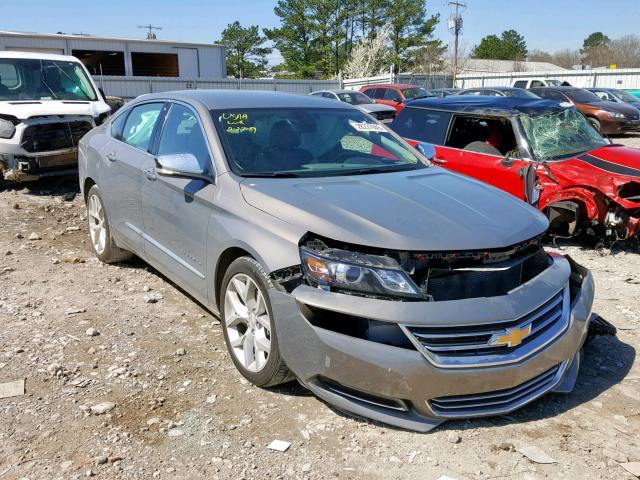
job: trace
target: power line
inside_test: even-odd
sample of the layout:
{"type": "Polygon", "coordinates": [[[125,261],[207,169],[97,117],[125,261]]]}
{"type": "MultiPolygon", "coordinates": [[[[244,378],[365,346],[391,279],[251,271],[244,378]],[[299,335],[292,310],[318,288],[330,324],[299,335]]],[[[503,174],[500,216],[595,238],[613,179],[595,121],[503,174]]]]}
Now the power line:
{"type": "Polygon", "coordinates": [[[138,28],[144,29],[148,29],[147,37],[145,38],[152,40],[158,39],[157,38],[157,37],[153,30],[162,30],[162,27],[157,27],[150,24],[146,25],[138,25],[138,28]]]}

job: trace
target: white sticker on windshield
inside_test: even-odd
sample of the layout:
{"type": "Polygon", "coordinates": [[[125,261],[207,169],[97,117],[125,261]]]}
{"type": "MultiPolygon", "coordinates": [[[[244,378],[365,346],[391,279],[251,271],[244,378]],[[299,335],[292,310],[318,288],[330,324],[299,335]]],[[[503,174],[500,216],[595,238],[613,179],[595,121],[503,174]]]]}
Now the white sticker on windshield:
{"type": "Polygon", "coordinates": [[[360,132],[386,132],[385,127],[379,124],[362,122],[363,123],[350,122],[351,126],[356,130],[360,132]]]}

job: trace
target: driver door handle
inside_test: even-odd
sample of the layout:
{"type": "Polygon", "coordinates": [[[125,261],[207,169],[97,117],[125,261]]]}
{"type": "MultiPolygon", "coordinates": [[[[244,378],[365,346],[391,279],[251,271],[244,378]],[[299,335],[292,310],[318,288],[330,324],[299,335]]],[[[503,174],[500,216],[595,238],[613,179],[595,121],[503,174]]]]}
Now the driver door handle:
{"type": "Polygon", "coordinates": [[[440,164],[444,164],[448,163],[448,161],[444,159],[436,157],[433,157],[431,160],[432,162],[440,164]]]}
{"type": "Polygon", "coordinates": [[[108,161],[109,160],[111,162],[115,162],[117,159],[115,152],[110,152],[105,155],[108,161]]]}
{"type": "Polygon", "coordinates": [[[150,168],[148,169],[143,170],[143,172],[145,176],[148,180],[154,181],[157,179],[157,175],[154,168],[150,168]]]}

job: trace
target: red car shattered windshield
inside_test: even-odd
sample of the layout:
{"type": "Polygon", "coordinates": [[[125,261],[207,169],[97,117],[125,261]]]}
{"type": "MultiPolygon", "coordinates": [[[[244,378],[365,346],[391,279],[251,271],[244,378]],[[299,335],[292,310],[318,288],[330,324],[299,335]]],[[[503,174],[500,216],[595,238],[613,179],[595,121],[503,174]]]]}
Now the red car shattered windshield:
{"type": "Polygon", "coordinates": [[[534,155],[539,160],[556,160],[588,151],[608,144],[606,140],[592,127],[582,114],[572,108],[557,113],[537,116],[522,116],[521,121],[534,155]]]}

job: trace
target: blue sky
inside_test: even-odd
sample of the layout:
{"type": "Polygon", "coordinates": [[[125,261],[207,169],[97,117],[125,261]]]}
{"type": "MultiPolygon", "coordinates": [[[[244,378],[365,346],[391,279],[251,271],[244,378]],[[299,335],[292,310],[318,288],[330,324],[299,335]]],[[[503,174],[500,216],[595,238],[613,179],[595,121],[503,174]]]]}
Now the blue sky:
{"type": "MultiPolygon", "coordinates": [[[[163,27],[157,37],[165,39],[210,42],[219,38],[221,32],[228,23],[238,20],[244,25],[257,24],[264,28],[278,25],[278,18],[272,13],[276,0],[242,0],[238,1],[202,0],[184,0],[180,2],[173,0],[111,0],[103,2],[56,0],[3,1],[0,29],[42,32],[88,33],[93,34],[132,37],[144,37],[144,32],[135,26],[149,23],[163,27]]],[[[513,28],[525,36],[528,48],[552,51],[565,48],[579,48],[584,38],[593,31],[602,31],[612,38],[633,33],[640,33],[640,0],[467,0],[468,8],[463,12],[464,26],[462,42],[468,51],[485,35],[513,28]]],[[[452,38],[446,28],[446,19],[451,11],[447,0],[427,0],[427,8],[430,13],[440,12],[442,20],[436,31],[436,37],[448,42],[452,38]]],[[[278,60],[275,55],[271,63],[278,60]]]]}

